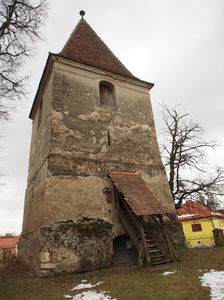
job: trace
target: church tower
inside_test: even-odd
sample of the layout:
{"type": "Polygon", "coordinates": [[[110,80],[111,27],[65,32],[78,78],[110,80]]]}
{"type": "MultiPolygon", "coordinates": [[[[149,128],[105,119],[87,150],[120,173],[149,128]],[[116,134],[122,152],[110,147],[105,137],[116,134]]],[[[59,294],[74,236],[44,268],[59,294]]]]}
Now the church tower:
{"type": "Polygon", "coordinates": [[[149,93],[154,84],[140,80],[130,73],[97,35],[85,20],[82,12],[82,17],[62,50],[59,54],[50,53],[29,115],[33,122],[28,181],[24,209],[23,232],[19,245],[21,261],[41,276],[68,271],[86,271],[118,263],[137,263],[140,253],[143,260],[151,265],[164,264],[169,260],[161,249],[156,250],[154,244],[149,245],[147,240],[153,241],[160,224],[164,229],[161,236],[166,235],[177,243],[183,243],[183,235],[175,217],[175,210],[169,187],[157,144],[155,128],[149,93]],[[154,249],[155,259],[149,250],[150,246],[154,249]],[[155,221],[155,226],[148,226],[155,221]]]}

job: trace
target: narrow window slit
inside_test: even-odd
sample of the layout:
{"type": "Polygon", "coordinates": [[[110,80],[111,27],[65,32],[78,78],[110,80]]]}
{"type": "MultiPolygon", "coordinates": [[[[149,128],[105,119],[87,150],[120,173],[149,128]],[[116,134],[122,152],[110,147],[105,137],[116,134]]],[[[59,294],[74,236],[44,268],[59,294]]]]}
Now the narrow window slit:
{"type": "Polygon", "coordinates": [[[110,147],[111,145],[111,139],[109,131],[107,132],[108,144],[110,147]]]}

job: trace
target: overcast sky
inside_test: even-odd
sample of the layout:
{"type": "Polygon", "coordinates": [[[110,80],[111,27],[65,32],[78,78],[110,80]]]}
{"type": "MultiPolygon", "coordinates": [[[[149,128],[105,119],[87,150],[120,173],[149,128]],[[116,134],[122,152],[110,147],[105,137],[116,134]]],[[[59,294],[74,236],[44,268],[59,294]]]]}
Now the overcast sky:
{"type": "MultiPolygon", "coordinates": [[[[190,113],[192,119],[198,122],[205,130],[205,137],[209,139],[215,139],[224,145],[224,124],[223,120],[224,110],[224,17],[224,0],[115,0],[111,1],[99,0],[63,0],[49,0],[49,16],[45,25],[42,29],[45,39],[37,44],[37,54],[26,62],[25,71],[31,75],[28,99],[22,103],[14,114],[11,122],[0,126],[1,141],[0,160],[1,171],[5,174],[0,180],[0,235],[9,232],[21,233],[24,197],[26,187],[32,122],[28,117],[35,93],[49,52],[58,53],[62,48],[80,18],[79,12],[82,8],[86,13],[85,18],[90,25],[128,69],[137,77],[155,84],[151,92],[151,98],[158,133],[162,125],[161,120],[161,108],[159,103],[164,103],[170,106],[182,104],[185,110],[190,113]]],[[[209,159],[213,163],[224,167],[223,146],[210,153],[209,159]]]]}

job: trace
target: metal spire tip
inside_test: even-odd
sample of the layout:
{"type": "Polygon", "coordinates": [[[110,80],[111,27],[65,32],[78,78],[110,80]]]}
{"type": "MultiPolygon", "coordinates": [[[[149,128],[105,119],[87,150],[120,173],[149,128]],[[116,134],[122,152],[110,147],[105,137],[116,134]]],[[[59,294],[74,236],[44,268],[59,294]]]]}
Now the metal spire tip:
{"type": "Polygon", "coordinates": [[[79,13],[81,16],[83,18],[85,14],[85,11],[83,10],[82,9],[79,13]]]}

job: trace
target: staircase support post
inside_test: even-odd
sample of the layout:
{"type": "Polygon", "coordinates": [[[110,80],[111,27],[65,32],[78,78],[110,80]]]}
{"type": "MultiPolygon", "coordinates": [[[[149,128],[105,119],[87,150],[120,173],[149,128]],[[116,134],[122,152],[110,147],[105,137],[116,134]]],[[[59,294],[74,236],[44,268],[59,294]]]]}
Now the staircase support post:
{"type": "Polygon", "coordinates": [[[165,239],[165,241],[167,245],[170,255],[170,257],[172,261],[177,260],[175,261],[180,261],[179,256],[176,250],[170,241],[164,229],[163,220],[161,215],[158,215],[159,221],[160,221],[161,229],[163,235],[165,239]]]}
{"type": "Polygon", "coordinates": [[[138,254],[138,267],[141,268],[143,264],[143,258],[144,260],[143,254],[143,250],[142,246],[140,246],[138,254]]]}
{"type": "Polygon", "coordinates": [[[142,247],[144,251],[143,250],[144,254],[144,255],[146,259],[146,263],[149,264],[150,264],[150,259],[147,248],[146,244],[145,235],[144,229],[140,221],[139,224],[142,240],[142,247]]]}

